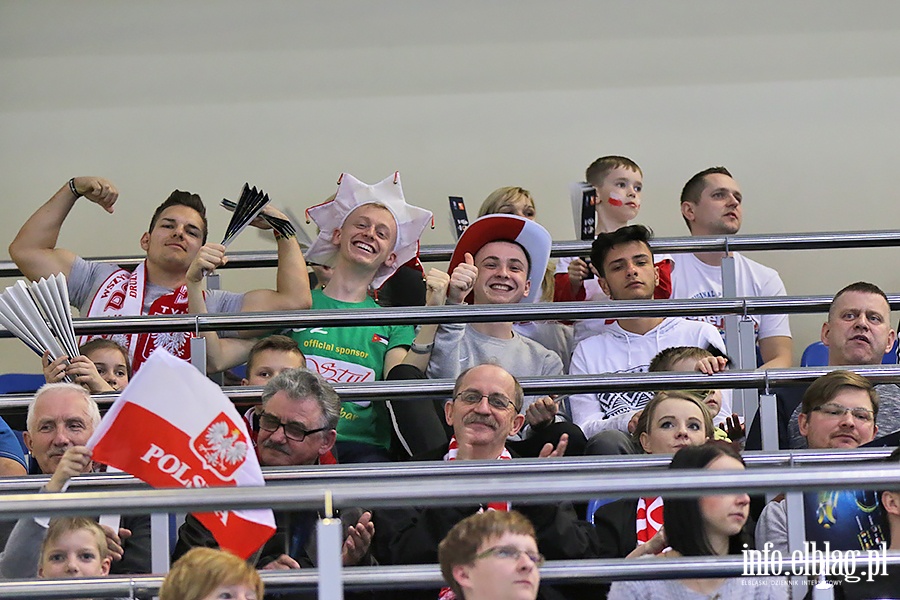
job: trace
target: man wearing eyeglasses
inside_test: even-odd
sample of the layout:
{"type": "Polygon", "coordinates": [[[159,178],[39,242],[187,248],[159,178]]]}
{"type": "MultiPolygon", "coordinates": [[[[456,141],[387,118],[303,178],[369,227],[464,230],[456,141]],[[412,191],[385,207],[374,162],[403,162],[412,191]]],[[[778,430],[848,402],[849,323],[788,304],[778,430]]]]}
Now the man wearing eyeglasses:
{"type": "Polygon", "coordinates": [[[439,561],[442,574],[449,587],[441,591],[440,600],[450,600],[451,594],[458,600],[491,600],[510,599],[533,600],[537,597],[540,580],[539,568],[543,563],[543,556],[539,553],[534,528],[529,520],[517,511],[490,511],[469,516],[455,525],[441,542],[438,549],[439,561]]]}
{"type": "MultiPolygon", "coordinates": [[[[836,370],[816,379],[804,394],[798,421],[801,434],[805,437],[810,449],[854,449],[873,440],[878,430],[876,423],[879,405],[878,393],[868,380],[850,371],[836,370]]],[[[758,549],[766,542],[773,543],[772,549],[786,553],[788,549],[786,509],[784,499],[780,497],[767,504],[759,518],[756,529],[756,540],[758,549]]],[[[822,511],[819,522],[826,522],[837,512],[836,507],[828,505],[828,501],[823,501],[818,510],[822,511]]],[[[838,548],[833,542],[832,547],[838,548]]]]}
{"type": "MultiPolygon", "coordinates": [[[[300,466],[335,463],[331,451],[336,439],[336,429],[340,413],[340,399],[330,384],[317,374],[303,368],[285,370],[269,381],[263,390],[258,418],[257,453],[261,467],[300,466]]],[[[319,517],[315,511],[296,511],[276,514],[277,533],[259,550],[256,562],[257,568],[268,570],[296,569],[315,566],[315,524],[319,517]]],[[[346,533],[342,552],[343,564],[347,566],[371,562],[369,549],[374,531],[371,514],[360,509],[349,509],[341,512],[340,516],[346,533]]],[[[219,547],[211,534],[193,515],[188,515],[181,528],[173,556],[173,561],[194,546],[219,547]]]]}
{"type": "MultiPolygon", "coordinates": [[[[599,545],[594,528],[588,523],[577,518],[571,503],[563,501],[552,505],[516,505],[503,499],[479,504],[475,501],[467,505],[391,510],[386,516],[395,532],[389,544],[390,561],[394,564],[426,564],[438,562],[437,544],[456,524],[469,515],[491,510],[508,511],[514,507],[526,516],[536,530],[539,549],[550,559],[596,558],[599,545]]],[[[517,380],[499,365],[487,364],[473,367],[462,373],[456,381],[452,399],[445,405],[445,417],[455,433],[447,446],[413,458],[419,460],[510,460],[515,456],[507,447],[507,437],[520,429],[526,418],[519,413],[523,400],[523,391],[517,380]]],[[[556,449],[548,443],[541,451],[542,458],[562,456],[568,438],[564,435],[556,449]]],[[[435,591],[415,592],[404,592],[404,600],[435,599],[435,591]]]]}

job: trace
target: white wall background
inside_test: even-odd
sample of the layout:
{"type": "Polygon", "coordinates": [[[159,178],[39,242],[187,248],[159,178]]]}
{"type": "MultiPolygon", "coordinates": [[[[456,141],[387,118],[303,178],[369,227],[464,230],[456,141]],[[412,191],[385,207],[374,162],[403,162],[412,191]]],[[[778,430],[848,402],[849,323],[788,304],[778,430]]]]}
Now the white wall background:
{"type": "MultiPolygon", "coordinates": [[[[423,243],[451,243],[445,197],[462,194],[473,208],[495,187],[521,184],[537,196],[539,218],[558,240],[574,237],[566,186],[598,155],[625,154],[643,166],[645,189],[641,219],[661,236],[686,235],[677,207],[681,185],[694,172],[716,164],[728,165],[744,189],[744,233],[889,229],[900,225],[896,188],[900,95],[900,2],[884,1],[568,0],[464,0],[429,2],[423,0],[189,1],[116,2],[100,0],[23,2],[0,0],[0,166],[3,215],[0,234],[5,246],[28,216],[72,175],[97,174],[114,180],[122,193],[114,217],[87,203],[76,205],[59,242],[86,256],[134,254],[153,208],[175,187],[200,193],[212,207],[211,238],[221,235],[229,217],[214,205],[248,180],[297,213],[331,193],[342,170],[372,183],[400,169],[407,199],[437,212],[436,230],[426,232],[423,243]]],[[[875,282],[891,293],[900,291],[894,260],[898,249],[758,254],[755,258],[779,269],[790,294],[828,294],[859,278],[875,282]]],[[[0,372],[39,370],[17,340],[0,340],[0,372]]],[[[239,290],[272,284],[271,271],[225,272],[224,287],[239,290]]],[[[818,337],[821,315],[792,318],[797,351],[818,337]]],[[[234,245],[237,249],[274,248],[270,240],[247,234],[234,245]]]]}

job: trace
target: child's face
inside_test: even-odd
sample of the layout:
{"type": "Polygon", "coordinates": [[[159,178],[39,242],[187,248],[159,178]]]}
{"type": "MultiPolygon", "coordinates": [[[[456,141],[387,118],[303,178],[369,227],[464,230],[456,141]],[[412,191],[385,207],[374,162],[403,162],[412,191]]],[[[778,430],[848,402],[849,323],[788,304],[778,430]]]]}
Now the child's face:
{"type": "Polygon", "coordinates": [[[642,178],[641,174],[626,167],[617,167],[608,173],[599,187],[595,186],[597,190],[596,211],[601,218],[606,217],[617,222],[627,222],[633,220],[638,214],[641,204],[642,178]]]}
{"type": "MultiPolygon", "coordinates": [[[[722,403],[722,395],[721,390],[709,390],[703,401],[712,417],[715,418],[721,409],[722,403]]],[[[673,363],[670,370],[680,372],[687,372],[696,371],[697,359],[685,358],[673,363]]]]}
{"type": "Polygon", "coordinates": [[[43,578],[66,578],[108,576],[111,559],[101,557],[97,541],[93,533],[86,529],[80,529],[62,534],[58,539],[49,544],[43,556],[38,575],[43,578]]]}

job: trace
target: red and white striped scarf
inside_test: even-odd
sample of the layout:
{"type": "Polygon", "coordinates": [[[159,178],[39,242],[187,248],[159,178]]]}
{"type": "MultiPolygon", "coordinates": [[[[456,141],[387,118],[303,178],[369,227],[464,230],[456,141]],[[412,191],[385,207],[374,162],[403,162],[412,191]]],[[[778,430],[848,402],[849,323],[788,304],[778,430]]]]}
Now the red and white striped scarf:
{"type": "Polygon", "coordinates": [[[638,500],[636,512],[636,524],[637,544],[641,545],[649,541],[659,531],[663,524],[663,501],[661,497],[642,498],[638,500]]]}
{"type": "MultiPolygon", "coordinates": [[[[449,461],[456,460],[459,446],[455,436],[451,436],[447,454],[444,456],[444,460],[449,461]]],[[[507,511],[511,510],[511,504],[508,502],[492,502],[481,508],[478,512],[483,512],[486,510],[507,511]]],[[[456,595],[450,587],[443,587],[439,594],[438,600],[457,600],[456,595]]],[[[508,449],[504,447],[503,452],[496,458],[499,460],[511,460],[512,457],[508,449]]]]}

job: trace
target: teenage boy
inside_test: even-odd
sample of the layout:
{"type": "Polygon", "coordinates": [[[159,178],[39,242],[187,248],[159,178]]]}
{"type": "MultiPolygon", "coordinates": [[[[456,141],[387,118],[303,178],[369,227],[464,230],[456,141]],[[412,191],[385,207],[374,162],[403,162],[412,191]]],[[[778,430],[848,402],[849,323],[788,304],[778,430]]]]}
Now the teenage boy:
{"type": "MultiPolygon", "coordinates": [[[[714,347],[724,354],[724,345],[718,331],[707,323],[676,317],[619,318],[602,332],[579,343],[574,351],[569,374],[591,374],[633,372],[646,372],[652,358],[665,348],[676,346],[714,347]]],[[[592,247],[591,260],[599,272],[598,283],[612,300],[652,300],[659,276],[650,245],[652,231],[643,225],[632,225],[598,236],[592,247]]],[[[609,392],[571,395],[570,400],[573,420],[581,427],[588,439],[607,430],[619,432],[611,442],[614,448],[628,442],[628,434],[633,433],[639,413],[651,396],[649,391],[609,392]]],[[[719,362],[709,362],[709,373],[722,369],[719,362]]],[[[589,453],[593,444],[589,442],[589,453]]]]}
{"type": "Polygon", "coordinates": [[[533,600],[537,597],[540,578],[539,569],[543,562],[543,556],[539,553],[534,527],[526,517],[517,511],[491,511],[470,515],[455,525],[441,542],[438,548],[438,559],[444,579],[457,600],[491,600],[504,599],[533,600]]]}
{"type": "MultiPolygon", "coordinates": [[[[432,219],[432,212],[405,203],[398,173],[374,185],[368,185],[344,172],[334,199],[306,210],[321,231],[306,253],[311,261],[333,267],[329,285],[312,293],[312,309],[319,310],[378,308],[369,294],[370,287],[377,289],[402,265],[417,257],[420,234],[432,219]]],[[[351,327],[314,327],[292,329],[289,333],[305,354],[308,368],[318,373],[331,383],[367,382],[387,379],[392,369],[404,362],[424,371],[428,356],[408,351],[417,336],[411,326],[370,324],[351,327]]],[[[396,412],[390,402],[355,401],[342,403],[336,446],[341,463],[384,461],[390,460],[391,421],[397,422],[396,412]]],[[[416,410],[415,402],[402,403],[411,405],[398,407],[401,411],[416,410]]]]}
{"type": "MultiPolygon", "coordinates": [[[[681,212],[692,236],[733,235],[738,233],[742,222],[742,193],[740,187],[725,167],[713,167],[697,173],[685,184],[681,196],[681,212]]],[[[727,252],[715,251],[692,254],[686,253],[675,255],[671,276],[671,298],[710,298],[723,297],[721,266],[727,252]]],[[[763,368],[786,368],[792,365],[793,344],[787,315],[752,315],[763,368]]],[[[749,259],[737,252],[733,252],[738,297],[786,296],[784,284],[776,271],[749,259]]],[[[720,316],[698,317],[714,324],[724,337],[724,318],[720,316]]]]}
{"type": "MultiPolygon", "coordinates": [[[[148,231],[141,236],[140,244],[147,257],[132,273],[112,265],[87,261],[66,249],[56,247],[62,225],[79,198],[85,198],[112,213],[119,193],[111,181],[97,177],[74,177],[27,220],[9,247],[10,256],[26,277],[33,280],[59,273],[66,275],[71,304],[84,316],[96,317],[171,314],[185,314],[189,311],[186,275],[195,262],[210,270],[226,262],[224,245],[207,242],[207,222],[204,205],[198,195],[176,190],[153,213],[148,231]]],[[[305,262],[296,238],[276,235],[278,250],[278,265],[275,290],[255,290],[242,294],[213,290],[207,292],[206,302],[210,312],[238,312],[300,310],[310,307],[309,284],[305,262]]],[[[150,334],[124,334],[109,336],[127,349],[135,372],[155,348],[161,347],[184,359],[190,358],[190,333],[154,333],[150,334]]],[[[91,337],[83,337],[80,343],[86,343],[91,337]]]]}
{"type": "MultiPolygon", "coordinates": [[[[467,228],[458,241],[450,262],[451,274],[447,288],[446,303],[454,305],[464,304],[468,296],[474,305],[497,304],[512,304],[532,301],[539,295],[540,285],[549,257],[551,238],[550,233],[536,222],[515,215],[491,214],[479,218],[467,228]]],[[[511,321],[499,322],[442,324],[438,326],[426,373],[431,378],[454,379],[463,371],[476,365],[488,363],[499,365],[515,376],[553,376],[563,374],[562,361],[557,354],[538,343],[515,332],[511,321]]],[[[547,441],[555,445],[562,433],[569,433],[571,453],[582,453],[584,439],[577,427],[564,421],[554,400],[546,396],[525,398],[523,410],[527,426],[515,451],[524,456],[536,456],[547,441]]]]}

